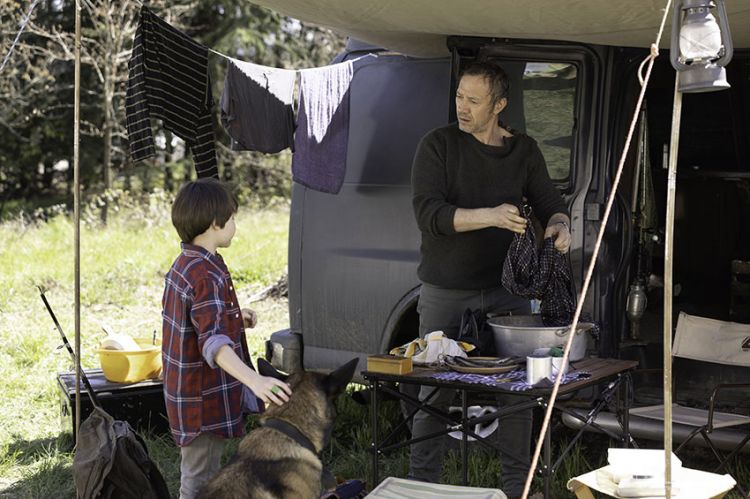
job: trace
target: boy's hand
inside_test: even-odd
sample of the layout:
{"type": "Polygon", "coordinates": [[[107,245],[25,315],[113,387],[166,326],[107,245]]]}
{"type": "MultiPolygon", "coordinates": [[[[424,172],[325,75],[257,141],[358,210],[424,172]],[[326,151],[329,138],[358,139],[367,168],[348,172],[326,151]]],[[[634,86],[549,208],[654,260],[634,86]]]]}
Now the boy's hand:
{"type": "Polygon", "coordinates": [[[281,405],[289,400],[289,396],[292,394],[290,387],[282,381],[272,377],[258,376],[258,379],[250,387],[256,395],[263,401],[266,406],[270,403],[281,405]]]}
{"type": "Polygon", "coordinates": [[[257,323],[257,317],[256,313],[252,310],[247,308],[242,308],[241,312],[243,320],[243,324],[245,328],[254,328],[257,323]]]}
{"type": "Polygon", "coordinates": [[[287,384],[276,378],[263,376],[251,368],[241,360],[229,345],[222,345],[216,355],[215,360],[216,364],[229,374],[252,390],[254,394],[266,404],[272,403],[280,405],[288,401],[291,394],[291,389],[287,384]]]}

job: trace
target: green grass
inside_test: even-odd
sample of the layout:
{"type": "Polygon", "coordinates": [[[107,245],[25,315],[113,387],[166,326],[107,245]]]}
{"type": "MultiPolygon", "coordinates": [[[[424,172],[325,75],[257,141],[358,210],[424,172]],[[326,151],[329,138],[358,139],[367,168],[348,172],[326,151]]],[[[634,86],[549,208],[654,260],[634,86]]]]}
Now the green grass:
{"type": "MultiPolygon", "coordinates": [[[[69,339],[73,341],[73,225],[68,217],[57,214],[45,221],[30,223],[15,219],[0,224],[0,337],[0,391],[4,397],[0,414],[0,498],[75,498],[71,469],[72,458],[68,419],[61,424],[56,373],[71,370],[71,360],[65,350],[56,348],[62,343],[34,287],[42,285],[69,339]]],[[[169,196],[156,192],[144,202],[119,193],[114,204],[118,208],[105,228],[98,223],[98,212],[90,207],[84,210],[81,237],[81,331],[84,368],[98,367],[94,350],[102,336],[102,326],[117,332],[148,336],[161,329],[160,306],[163,277],[180,248],[169,220],[169,196]]],[[[222,251],[237,285],[240,302],[258,311],[260,325],[248,336],[252,357],[262,356],[264,340],[274,331],[288,327],[287,300],[270,299],[250,304],[249,297],[276,280],[286,270],[289,207],[282,204],[272,209],[241,209],[237,217],[238,231],[231,248],[222,251]]],[[[363,478],[372,486],[369,407],[356,404],[351,397],[340,397],[337,402],[339,416],[331,445],[322,454],[334,474],[343,478],[363,478]]],[[[573,497],[565,489],[566,479],[601,465],[605,459],[607,442],[586,435],[583,446],[576,447],[553,480],[553,498],[573,497]]],[[[179,489],[179,452],[170,437],[139,432],[146,437],[150,453],[160,467],[173,494],[179,489]]],[[[496,454],[479,450],[470,457],[469,478],[473,485],[499,487],[499,464],[496,454]]],[[[380,477],[407,475],[409,450],[403,447],[380,458],[380,477]]],[[[400,413],[396,402],[384,400],[380,407],[384,432],[399,423],[400,413]]],[[[447,455],[443,479],[447,483],[460,483],[460,459],[453,451],[447,455]]],[[[750,471],[741,463],[734,469],[749,483],[750,471]]],[[[233,454],[238,442],[229,443],[224,455],[228,459],[233,454]]],[[[555,435],[570,436],[565,430],[555,429],[555,435]]],[[[247,426],[253,427],[257,421],[250,419],[247,426]]],[[[533,486],[539,491],[538,478],[533,486]]]]}
{"type": "MultiPolygon", "coordinates": [[[[37,292],[36,285],[41,285],[70,341],[74,339],[74,297],[73,224],[69,217],[59,214],[46,221],[29,223],[18,218],[0,224],[0,336],[0,389],[4,395],[0,424],[0,497],[75,497],[71,473],[70,434],[62,433],[56,373],[71,370],[72,363],[67,351],[57,348],[62,342],[37,292]]],[[[81,258],[81,335],[82,363],[85,368],[99,367],[94,350],[103,335],[102,326],[112,331],[147,336],[161,329],[160,304],[164,275],[179,251],[179,241],[169,219],[169,196],[157,192],[145,203],[123,196],[116,201],[117,210],[105,228],[98,223],[98,212],[90,207],[83,210],[80,240],[81,258]]],[[[248,298],[277,279],[286,271],[288,207],[281,205],[274,209],[240,210],[237,216],[238,231],[231,247],[221,251],[236,281],[240,303],[256,310],[260,322],[248,337],[252,357],[264,354],[264,341],[273,331],[288,327],[287,300],[267,300],[250,304],[248,298]]],[[[175,493],[179,480],[179,454],[171,439],[153,436],[148,444],[175,493]]]]}

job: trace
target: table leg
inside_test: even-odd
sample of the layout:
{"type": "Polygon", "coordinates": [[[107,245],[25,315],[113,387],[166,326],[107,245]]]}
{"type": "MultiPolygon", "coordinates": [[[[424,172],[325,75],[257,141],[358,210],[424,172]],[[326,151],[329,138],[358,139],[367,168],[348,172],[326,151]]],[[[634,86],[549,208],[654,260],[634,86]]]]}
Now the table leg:
{"type": "MultiPolygon", "coordinates": [[[[623,428],[624,448],[629,448],[633,444],[629,429],[629,413],[633,387],[632,386],[632,379],[630,374],[625,374],[624,392],[624,401],[623,405],[624,409],[623,420],[623,428]]],[[[637,447],[634,444],[633,447],[637,447]]]]}
{"type": "Polygon", "coordinates": [[[371,405],[371,413],[372,431],[371,442],[372,459],[373,488],[379,484],[379,472],[378,463],[379,459],[378,438],[378,400],[379,382],[374,380],[372,384],[371,405]]]}
{"type": "Polygon", "coordinates": [[[462,470],[462,483],[464,486],[468,484],[467,470],[468,466],[468,436],[465,430],[467,429],[468,421],[468,402],[466,389],[461,390],[462,406],[462,435],[461,448],[462,470]]]}

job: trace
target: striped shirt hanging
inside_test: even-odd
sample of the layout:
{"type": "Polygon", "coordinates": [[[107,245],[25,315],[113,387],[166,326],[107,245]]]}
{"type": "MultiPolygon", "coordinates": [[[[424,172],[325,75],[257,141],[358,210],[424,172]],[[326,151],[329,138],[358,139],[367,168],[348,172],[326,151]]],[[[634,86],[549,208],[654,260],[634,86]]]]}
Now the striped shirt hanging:
{"type": "Polygon", "coordinates": [[[166,129],[184,140],[192,153],[198,177],[218,177],[211,109],[213,102],[208,65],[208,50],[152,13],[145,5],[141,10],[131,57],[128,64],[129,73],[126,97],[126,111],[130,153],[135,162],[155,156],[154,141],[149,118],[161,119],[166,129]]]}

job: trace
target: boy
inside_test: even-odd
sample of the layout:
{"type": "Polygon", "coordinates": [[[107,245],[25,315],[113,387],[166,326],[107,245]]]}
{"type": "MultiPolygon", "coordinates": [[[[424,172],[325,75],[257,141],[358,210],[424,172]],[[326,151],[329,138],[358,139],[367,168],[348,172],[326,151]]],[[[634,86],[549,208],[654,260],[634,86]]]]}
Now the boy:
{"type": "Polygon", "coordinates": [[[242,436],[244,432],[243,408],[256,412],[260,409],[258,399],[264,403],[284,404],[292,393],[286,384],[274,378],[261,376],[248,366],[249,356],[243,325],[255,327],[255,313],[248,309],[240,309],[230,275],[217,249],[229,247],[236,228],[234,218],[238,203],[226,186],[214,178],[203,178],[183,185],[172,206],[172,222],[182,241],[182,250],[167,275],[163,301],[163,335],[162,350],[165,402],[172,435],[181,451],[181,476],[180,499],[193,499],[203,484],[218,471],[225,439],[242,436]]]}

